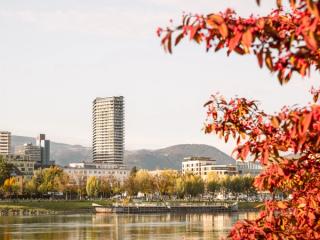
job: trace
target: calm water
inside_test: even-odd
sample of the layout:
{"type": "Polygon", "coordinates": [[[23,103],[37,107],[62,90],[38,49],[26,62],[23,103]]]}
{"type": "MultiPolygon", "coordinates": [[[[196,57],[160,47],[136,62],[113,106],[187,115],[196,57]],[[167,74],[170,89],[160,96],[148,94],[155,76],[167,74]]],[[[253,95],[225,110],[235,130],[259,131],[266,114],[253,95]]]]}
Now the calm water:
{"type": "Polygon", "coordinates": [[[91,239],[140,240],[152,239],[171,240],[175,239],[188,240],[218,239],[223,236],[226,236],[233,223],[240,219],[251,219],[255,218],[257,213],[251,212],[246,213],[220,214],[179,214],[181,215],[165,214],[131,215],[102,214],[68,215],[30,217],[0,217],[0,239],[10,240],[11,239],[39,239],[43,240],[54,239],[64,240],[79,239],[91,239]]]}

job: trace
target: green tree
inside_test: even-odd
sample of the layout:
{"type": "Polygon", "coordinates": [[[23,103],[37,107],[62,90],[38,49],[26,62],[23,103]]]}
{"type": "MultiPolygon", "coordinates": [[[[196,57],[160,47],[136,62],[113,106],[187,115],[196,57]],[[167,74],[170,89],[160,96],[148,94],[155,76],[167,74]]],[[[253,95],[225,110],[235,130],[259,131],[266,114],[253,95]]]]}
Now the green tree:
{"type": "Polygon", "coordinates": [[[6,179],[10,178],[11,174],[10,176],[12,169],[13,171],[13,165],[7,162],[2,158],[4,157],[0,155],[0,185],[3,185],[6,179]]]}
{"type": "Polygon", "coordinates": [[[87,179],[86,190],[88,196],[93,197],[98,197],[100,192],[101,192],[101,185],[100,180],[95,177],[96,176],[92,176],[87,179]]]}
{"type": "Polygon", "coordinates": [[[108,178],[110,179],[109,180],[111,188],[111,195],[115,195],[120,194],[124,191],[123,184],[117,179],[113,176],[112,176],[108,178]]]}
{"type": "Polygon", "coordinates": [[[112,194],[112,188],[110,178],[102,178],[100,181],[100,190],[102,197],[107,198],[109,198],[112,194]]]}
{"type": "Polygon", "coordinates": [[[256,195],[257,193],[256,188],[254,186],[254,177],[253,177],[249,175],[246,175],[242,177],[243,185],[243,190],[249,198],[250,195],[256,195]]]}

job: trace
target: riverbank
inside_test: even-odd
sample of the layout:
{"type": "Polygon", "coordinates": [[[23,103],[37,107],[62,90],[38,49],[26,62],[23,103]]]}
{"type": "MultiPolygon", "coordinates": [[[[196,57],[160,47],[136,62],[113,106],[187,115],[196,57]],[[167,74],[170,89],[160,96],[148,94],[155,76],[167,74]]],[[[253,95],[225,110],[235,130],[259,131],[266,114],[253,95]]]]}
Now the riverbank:
{"type": "MultiPolygon", "coordinates": [[[[21,215],[37,215],[60,214],[87,213],[93,212],[92,203],[95,203],[106,207],[112,205],[112,200],[85,200],[81,201],[63,200],[30,200],[28,201],[0,201],[0,216],[21,215]]],[[[260,202],[238,202],[238,211],[255,211],[259,209],[260,202]]]]}
{"type": "Polygon", "coordinates": [[[37,215],[58,214],[87,213],[92,211],[92,203],[96,203],[107,206],[111,206],[111,201],[104,200],[88,201],[87,200],[81,201],[51,200],[53,201],[47,200],[32,200],[28,201],[0,201],[0,216],[17,215],[37,215]]]}

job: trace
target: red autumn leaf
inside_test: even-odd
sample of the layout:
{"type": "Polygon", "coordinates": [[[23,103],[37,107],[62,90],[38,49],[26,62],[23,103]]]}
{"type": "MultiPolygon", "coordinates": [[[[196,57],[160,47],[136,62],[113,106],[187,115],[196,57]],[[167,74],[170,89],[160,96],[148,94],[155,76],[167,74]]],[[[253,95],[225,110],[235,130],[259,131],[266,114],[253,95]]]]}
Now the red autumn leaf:
{"type": "Polygon", "coordinates": [[[184,33],[180,33],[176,38],[175,42],[175,46],[179,44],[179,43],[182,39],[184,37],[184,33]]]}
{"type": "Polygon", "coordinates": [[[263,47],[256,55],[258,60],[259,66],[261,69],[263,66],[263,47]]]}
{"type": "Polygon", "coordinates": [[[237,32],[233,38],[231,40],[230,38],[229,45],[229,50],[232,51],[234,50],[237,45],[238,45],[242,35],[240,32],[237,32]]]}

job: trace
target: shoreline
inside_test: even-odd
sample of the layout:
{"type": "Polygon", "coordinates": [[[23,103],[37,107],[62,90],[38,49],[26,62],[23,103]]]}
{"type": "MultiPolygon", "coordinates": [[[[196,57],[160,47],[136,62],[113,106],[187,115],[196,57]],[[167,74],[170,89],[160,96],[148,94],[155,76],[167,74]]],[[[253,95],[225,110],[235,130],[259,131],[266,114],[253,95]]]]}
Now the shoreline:
{"type": "MultiPolygon", "coordinates": [[[[112,204],[112,202],[105,200],[96,200],[98,201],[88,200],[79,201],[71,200],[43,200],[37,201],[31,201],[5,202],[0,202],[0,216],[32,216],[55,215],[63,214],[70,215],[80,213],[88,214],[95,213],[92,203],[97,203],[109,208],[112,204]]],[[[259,202],[239,202],[238,209],[233,212],[258,211],[262,208],[258,206],[262,204],[259,202]]]]}

